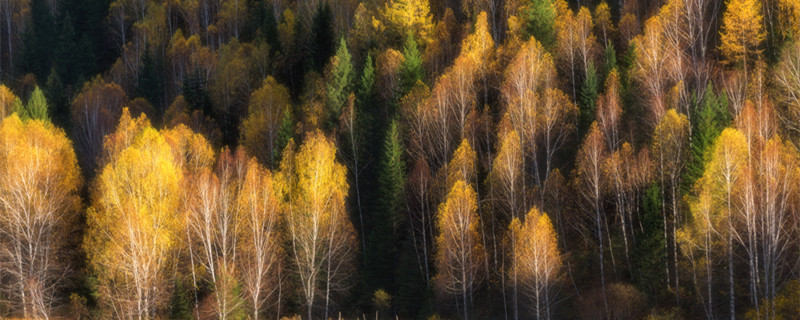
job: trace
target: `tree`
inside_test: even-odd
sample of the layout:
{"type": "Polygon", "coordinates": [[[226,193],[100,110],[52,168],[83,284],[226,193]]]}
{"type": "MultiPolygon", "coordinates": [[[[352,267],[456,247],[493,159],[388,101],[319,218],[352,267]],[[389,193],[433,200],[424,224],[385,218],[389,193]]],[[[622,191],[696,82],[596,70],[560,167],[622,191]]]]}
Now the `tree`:
{"type": "Polygon", "coordinates": [[[489,175],[489,181],[494,199],[496,199],[499,211],[503,212],[505,217],[509,220],[522,217],[522,201],[524,197],[523,192],[522,175],[524,155],[522,149],[520,138],[516,131],[512,129],[499,137],[499,148],[493,162],[492,169],[489,175]]]}
{"type": "MultiPolygon", "coordinates": [[[[800,41],[796,40],[793,43],[789,44],[787,48],[783,50],[779,61],[774,70],[774,78],[777,88],[775,96],[781,103],[785,104],[784,114],[790,119],[798,119],[800,116],[800,41]]],[[[792,130],[797,130],[796,126],[791,126],[792,130]]],[[[800,13],[800,7],[797,12],[800,13]]]]}
{"type": "Polygon", "coordinates": [[[413,34],[414,39],[420,43],[425,48],[430,41],[434,27],[430,11],[429,0],[393,0],[386,3],[384,11],[384,15],[386,19],[393,36],[399,41],[404,35],[413,34]]]}
{"type": "Polygon", "coordinates": [[[247,117],[243,120],[240,143],[247,150],[249,154],[254,156],[262,163],[274,168],[280,154],[279,141],[279,133],[285,114],[291,111],[291,97],[287,88],[278,82],[273,77],[269,76],[264,81],[262,87],[252,93],[249,104],[247,117]]]}
{"type": "Polygon", "coordinates": [[[279,179],[283,196],[288,202],[284,204],[286,211],[286,231],[290,241],[290,252],[306,309],[309,319],[313,318],[316,298],[321,295],[325,299],[324,313],[326,319],[334,294],[345,290],[356,247],[354,230],[345,209],[345,200],[348,190],[345,167],[336,161],[336,150],[334,144],[318,131],[309,134],[297,152],[288,146],[284,151],[279,179]]]}
{"type": "Polygon", "coordinates": [[[719,135],[732,121],[728,105],[727,97],[723,91],[718,96],[712,84],[709,83],[701,100],[698,105],[697,115],[693,124],[690,151],[690,157],[687,161],[684,182],[684,190],[690,188],[703,174],[705,165],[708,161],[708,155],[714,142],[719,135]]]}
{"type": "Polygon", "coordinates": [[[619,74],[616,69],[612,69],[607,78],[606,78],[604,94],[599,97],[597,101],[597,105],[596,118],[600,127],[607,141],[607,146],[609,150],[615,150],[618,148],[621,138],[619,134],[622,118],[621,86],[619,80],[619,74]]]}
{"type": "Polygon", "coordinates": [[[590,62],[588,66],[587,71],[585,74],[584,81],[580,94],[580,101],[579,130],[581,134],[585,133],[590,125],[595,121],[594,117],[596,113],[596,103],[599,92],[599,81],[595,67],[593,62],[590,62]]]}
{"type": "MultiPolygon", "coordinates": [[[[557,152],[562,149],[575,129],[573,122],[575,117],[578,112],[578,109],[563,92],[558,89],[554,89],[548,88],[544,93],[544,102],[540,109],[541,131],[545,160],[545,170],[543,181],[547,180],[554,164],[554,158],[557,152]]],[[[544,187],[542,192],[546,192],[546,187],[544,187]]]]}
{"type": "Polygon", "coordinates": [[[476,162],[477,157],[476,153],[467,139],[463,139],[459,146],[455,151],[450,161],[447,165],[447,177],[445,183],[445,190],[451,189],[458,180],[463,180],[470,184],[474,185],[477,173],[476,162]]]}
{"type": "Polygon", "coordinates": [[[602,199],[603,177],[602,167],[607,151],[605,145],[605,139],[596,122],[592,124],[578,152],[576,167],[575,179],[575,185],[580,195],[581,199],[580,203],[586,214],[589,215],[589,219],[597,239],[600,272],[603,294],[604,310],[607,315],[609,311],[606,293],[604,258],[604,242],[603,227],[605,223],[605,217],[603,213],[602,199]]]}
{"type": "Polygon", "coordinates": [[[555,230],[548,215],[534,206],[525,217],[524,222],[517,218],[512,221],[509,228],[512,237],[517,239],[513,248],[513,258],[518,278],[531,302],[533,310],[537,319],[549,319],[551,315],[551,308],[555,295],[551,290],[553,286],[558,279],[561,267],[561,259],[555,230]]]}
{"type": "MultiPolygon", "coordinates": [[[[134,134],[127,147],[112,145],[112,139],[105,147],[106,151],[119,150],[117,154],[112,154],[97,179],[97,188],[93,198],[93,204],[87,213],[87,231],[83,241],[91,270],[97,276],[101,303],[117,318],[154,318],[162,310],[170,291],[169,271],[172,265],[184,226],[179,214],[181,181],[183,177],[178,160],[162,134],[147,126],[134,134]]],[[[123,125],[130,121],[130,116],[125,112],[123,125]]]]}
{"type": "Polygon", "coordinates": [[[81,167],[88,177],[92,177],[97,166],[97,161],[101,156],[103,145],[103,138],[114,130],[123,108],[128,102],[128,98],[124,91],[118,84],[106,82],[100,77],[96,77],[92,81],[85,83],[81,91],[72,102],[72,116],[74,127],[75,144],[81,167]]]}
{"type": "Polygon", "coordinates": [[[650,122],[657,124],[667,110],[665,98],[666,94],[667,78],[666,65],[668,62],[669,56],[666,48],[663,33],[664,24],[658,16],[654,16],[646,21],[643,34],[636,37],[631,44],[635,53],[635,62],[633,74],[646,91],[649,100],[650,122]]]}
{"type": "Polygon", "coordinates": [[[9,308],[22,317],[45,318],[52,316],[53,307],[58,305],[59,299],[58,292],[66,286],[69,279],[73,254],[70,249],[76,244],[73,237],[77,233],[78,211],[81,205],[79,193],[82,181],[75,154],[65,133],[48,122],[36,119],[22,120],[15,114],[0,122],[0,235],[2,235],[0,255],[8,281],[3,282],[2,287],[9,299],[9,308]]]}
{"type": "Polygon", "coordinates": [[[24,113],[19,116],[24,119],[28,118],[46,121],[46,122],[50,122],[50,118],[48,116],[48,104],[43,92],[37,85],[28,100],[24,113]]]}
{"type": "Polygon", "coordinates": [[[523,7],[521,12],[525,29],[528,35],[538,40],[546,48],[552,48],[556,43],[555,31],[556,17],[556,9],[553,0],[531,0],[523,7]]]}
{"type": "Polygon", "coordinates": [[[729,64],[741,63],[745,71],[745,79],[747,79],[748,58],[753,54],[758,55],[760,51],[759,47],[766,37],[760,3],[753,0],[728,0],[726,10],[723,15],[720,36],[720,45],[719,49],[729,64]]]}
{"type": "Polygon", "coordinates": [[[206,277],[213,290],[215,301],[215,313],[221,319],[234,318],[244,303],[235,288],[239,285],[236,277],[237,259],[237,246],[240,242],[239,237],[242,233],[244,219],[240,217],[236,202],[239,197],[244,171],[247,165],[247,159],[243,152],[238,152],[235,156],[226,150],[219,157],[215,172],[208,169],[201,170],[198,174],[189,177],[193,186],[189,194],[186,229],[192,242],[188,244],[197,248],[189,252],[196,256],[191,259],[198,262],[206,277]]]}
{"type": "Polygon", "coordinates": [[[330,3],[326,2],[319,2],[311,22],[310,38],[308,40],[307,47],[308,45],[311,61],[311,65],[305,67],[308,72],[312,67],[314,71],[322,73],[332,54],[334,54],[334,37],[332,21],[333,18],[331,10],[330,3]]]}
{"type": "Polygon", "coordinates": [[[418,81],[425,81],[425,70],[423,64],[423,60],[414,37],[413,33],[408,33],[403,48],[403,61],[400,66],[399,73],[400,88],[399,97],[404,97],[418,81]]]}
{"type": "Polygon", "coordinates": [[[328,77],[326,85],[327,103],[331,123],[337,123],[349,96],[352,92],[355,84],[356,74],[352,62],[351,56],[348,50],[344,38],[341,39],[335,56],[331,58],[328,77]]]}
{"type": "Polygon", "coordinates": [[[667,213],[665,204],[662,209],[665,231],[665,239],[671,239],[672,246],[674,283],[677,295],[679,285],[677,241],[675,233],[681,220],[679,191],[680,187],[680,180],[688,151],[688,143],[690,127],[689,121],[685,115],[677,113],[674,109],[669,109],[656,127],[653,136],[652,149],[657,158],[657,170],[660,176],[662,195],[662,203],[667,204],[665,190],[669,190],[669,194],[671,213],[671,225],[672,237],[670,238],[667,232],[669,228],[667,222],[670,217],[667,213]]]}
{"type": "MultiPolygon", "coordinates": [[[[3,85],[0,85],[0,115],[3,119],[7,116],[11,115],[13,113],[14,105],[19,99],[9,88],[3,85]]],[[[21,101],[18,102],[21,104],[21,101]]]]}
{"type": "Polygon", "coordinates": [[[240,256],[238,267],[241,271],[241,282],[245,290],[245,296],[249,298],[249,305],[253,308],[252,319],[257,320],[266,307],[277,304],[276,314],[280,315],[280,296],[284,266],[279,227],[281,219],[281,209],[273,174],[254,160],[250,160],[247,164],[236,203],[240,221],[239,223],[240,231],[238,247],[240,256]]]}
{"type": "Polygon", "coordinates": [[[446,198],[439,208],[437,223],[437,229],[439,234],[436,239],[436,254],[435,259],[438,272],[434,280],[438,289],[443,293],[461,296],[461,303],[464,319],[469,318],[468,311],[473,290],[480,281],[485,253],[482,244],[480,233],[480,220],[477,214],[477,195],[472,187],[464,180],[457,180],[453,186],[446,198]]]}
{"type": "Polygon", "coordinates": [[[717,231],[726,241],[728,263],[729,305],[729,312],[731,320],[736,317],[735,309],[734,248],[734,238],[737,233],[734,220],[735,214],[737,187],[744,178],[748,155],[747,150],[747,140],[741,132],[732,128],[724,129],[714,143],[704,175],[698,182],[703,190],[707,189],[715,199],[710,199],[720,204],[718,215],[722,221],[717,231]]]}
{"type": "Polygon", "coordinates": [[[379,284],[381,288],[389,289],[396,270],[395,255],[399,252],[397,248],[399,231],[397,226],[404,220],[405,202],[406,165],[404,158],[404,148],[400,128],[397,121],[392,121],[387,129],[383,145],[383,152],[379,162],[378,181],[379,210],[373,214],[373,221],[367,246],[369,255],[368,260],[374,271],[374,283],[379,284]]]}

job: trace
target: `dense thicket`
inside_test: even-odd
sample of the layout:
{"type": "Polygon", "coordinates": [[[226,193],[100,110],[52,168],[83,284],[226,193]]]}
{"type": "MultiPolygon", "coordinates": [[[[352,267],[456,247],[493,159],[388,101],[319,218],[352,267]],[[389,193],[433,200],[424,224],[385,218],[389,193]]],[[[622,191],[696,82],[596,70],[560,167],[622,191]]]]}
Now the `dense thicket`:
{"type": "Polygon", "coordinates": [[[0,318],[153,319],[364,318],[459,319],[791,319],[800,314],[800,55],[800,2],[791,0],[171,0],[0,0],[0,318]]]}

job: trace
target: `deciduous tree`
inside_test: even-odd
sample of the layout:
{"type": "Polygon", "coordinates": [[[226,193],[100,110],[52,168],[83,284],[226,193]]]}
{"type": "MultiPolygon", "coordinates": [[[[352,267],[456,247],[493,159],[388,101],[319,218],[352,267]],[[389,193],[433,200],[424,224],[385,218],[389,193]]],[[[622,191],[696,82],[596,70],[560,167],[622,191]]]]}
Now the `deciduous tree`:
{"type": "Polygon", "coordinates": [[[464,319],[469,318],[469,304],[471,304],[471,297],[475,287],[480,281],[483,270],[484,249],[482,245],[480,229],[480,221],[477,211],[477,195],[472,187],[464,180],[457,180],[453,186],[446,198],[439,208],[437,223],[438,234],[436,241],[436,254],[435,259],[438,272],[434,280],[438,288],[442,293],[460,296],[463,315],[464,319]]]}
{"type": "Polygon", "coordinates": [[[53,308],[59,305],[59,293],[65,286],[73,268],[71,264],[74,257],[70,247],[76,245],[74,237],[79,219],[78,212],[81,205],[79,193],[82,180],[73,148],[65,133],[48,122],[36,119],[22,120],[15,114],[3,120],[0,126],[0,259],[7,267],[3,270],[8,279],[1,285],[9,301],[9,308],[15,315],[34,318],[48,318],[53,315],[53,308]]]}
{"type": "Polygon", "coordinates": [[[559,277],[561,266],[561,257],[559,252],[557,238],[555,230],[548,215],[534,206],[525,217],[524,222],[517,218],[512,221],[509,228],[512,237],[517,238],[513,253],[514,265],[518,270],[519,283],[524,287],[523,291],[531,301],[531,308],[538,319],[550,319],[552,307],[555,297],[554,286],[559,277]]]}

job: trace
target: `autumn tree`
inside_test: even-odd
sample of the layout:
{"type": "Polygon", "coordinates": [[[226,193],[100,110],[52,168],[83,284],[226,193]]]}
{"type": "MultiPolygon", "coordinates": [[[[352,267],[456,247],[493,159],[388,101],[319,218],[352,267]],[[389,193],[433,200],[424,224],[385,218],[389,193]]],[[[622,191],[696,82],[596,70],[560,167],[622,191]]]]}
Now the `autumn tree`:
{"type": "Polygon", "coordinates": [[[434,26],[432,20],[430,9],[429,0],[393,0],[385,3],[384,15],[392,33],[398,40],[407,34],[412,33],[417,41],[424,47],[430,42],[434,26]]]}
{"type": "Polygon", "coordinates": [[[607,152],[605,145],[605,139],[597,124],[593,123],[582,144],[578,152],[575,177],[575,185],[581,198],[580,203],[590,222],[589,230],[594,229],[598,247],[599,265],[603,295],[604,308],[607,315],[609,311],[606,295],[605,273],[604,232],[605,217],[602,204],[603,198],[603,162],[606,156],[607,152]]]}
{"type": "Polygon", "coordinates": [[[289,249],[308,317],[313,319],[317,298],[324,299],[324,314],[326,319],[334,300],[334,295],[348,288],[348,277],[353,261],[356,246],[355,233],[345,208],[345,202],[349,186],[346,179],[346,168],[336,160],[336,150],[334,144],[319,131],[308,134],[304,143],[296,152],[289,147],[285,149],[278,180],[285,200],[287,237],[290,241],[289,249]]]}
{"type": "Polygon", "coordinates": [[[78,223],[78,211],[81,205],[79,194],[82,180],[73,148],[65,133],[48,122],[36,119],[22,120],[14,114],[0,122],[0,214],[0,259],[6,267],[4,274],[9,279],[1,284],[7,297],[12,314],[32,318],[47,318],[54,315],[53,308],[59,305],[59,291],[64,288],[73,268],[70,264],[73,256],[69,249],[76,244],[73,237],[78,223]]]}
{"type": "Polygon", "coordinates": [[[261,88],[253,92],[250,98],[247,117],[243,120],[241,134],[241,145],[253,156],[270,167],[275,167],[274,163],[279,159],[279,133],[284,116],[287,112],[291,112],[291,99],[288,89],[269,75],[264,81],[261,88]]]}
{"type": "Polygon", "coordinates": [[[84,172],[89,176],[93,175],[102,152],[103,146],[103,138],[113,131],[122,112],[122,108],[127,104],[128,98],[123,89],[118,84],[105,82],[102,78],[98,77],[85,84],[80,92],[72,102],[72,117],[75,133],[75,143],[79,161],[84,172]]]}
{"type": "Polygon", "coordinates": [[[437,229],[439,234],[436,239],[436,252],[435,259],[438,272],[434,280],[438,289],[443,293],[460,296],[463,315],[465,319],[469,318],[469,306],[471,302],[472,293],[481,279],[484,255],[480,231],[480,222],[477,212],[477,195],[472,187],[465,180],[457,180],[453,186],[446,198],[439,208],[437,223],[437,229]]]}
{"type": "Polygon", "coordinates": [[[660,177],[662,196],[664,225],[665,229],[665,239],[671,239],[673,263],[674,284],[677,289],[679,284],[677,245],[675,233],[681,220],[679,191],[680,187],[680,180],[688,151],[688,142],[690,126],[688,119],[685,115],[677,113],[674,109],[670,109],[657,125],[653,134],[652,151],[657,159],[656,167],[660,177]],[[670,215],[667,214],[667,190],[669,191],[670,215]],[[671,238],[668,234],[668,229],[671,229],[671,238]],[[667,222],[671,218],[671,228],[667,222]]]}
{"type": "Polygon", "coordinates": [[[550,319],[555,295],[553,286],[558,279],[561,268],[561,257],[559,252],[557,238],[555,230],[548,215],[534,206],[525,217],[524,222],[517,218],[512,221],[509,228],[512,237],[517,239],[513,251],[514,266],[518,269],[518,281],[524,288],[523,292],[531,299],[531,308],[538,319],[550,319]]]}
{"type": "Polygon", "coordinates": [[[766,37],[760,3],[753,0],[729,0],[724,15],[723,13],[720,35],[721,42],[719,48],[725,58],[727,63],[732,64],[741,63],[745,71],[745,80],[747,77],[748,59],[760,54],[760,46],[766,37]]]}
{"type": "MultiPolygon", "coordinates": [[[[97,186],[93,199],[93,204],[86,215],[88,228],[84,241],[90,267],[98,279],[98,289],[101,294],[101,302],[115,318],[153,318],[163,310],[170,291],[170,273],[184,225],[178,211],[180,204],[179,192],[183,175],[173,152],[163,135],[147,125],[123,140],[109,139],[104,148],[109,154],[108,161],[97,178],[97,186]],[[114,143],[127,143],[127,146],[115,146],[114,143]]],[[[132,120],[125,111],[121,125],[124,129],[132,120]]]]}
{"type": "Polygon", "coordinates": [[[197,247],[190,252],[194,255],[193,260],[205,271],[200,274],[211,286],[213,290],[215,314],[221,319],[233,318],[241,308],[243,302],[235,287],[239,286],[236,275],[238,261],[236,253],[240,234],[240,225],[243,221],[236,207],[241,182],[247,159],[241,151],[234,156],[227,150],[220,155],[215,172],[207,168],[190,177],[192,186],[188,208],[186,228],[192,243],[188,244],[197,247]]]}
{"type": "Polygon", "coordinates": [[[273,305],[277,306],[275,314],[280,314],[280,294],[282,282],[284,264],[279,225],[282,217],[279,197],[272,172],[251,159],[247,164],[237,199],[236,207],[239,214],[239,233],[237,246],[239,250],[239,265],[237,266],[241,273],[241,283],[252,310],[252,319],[258,319],[265,309],[273,305]]]}

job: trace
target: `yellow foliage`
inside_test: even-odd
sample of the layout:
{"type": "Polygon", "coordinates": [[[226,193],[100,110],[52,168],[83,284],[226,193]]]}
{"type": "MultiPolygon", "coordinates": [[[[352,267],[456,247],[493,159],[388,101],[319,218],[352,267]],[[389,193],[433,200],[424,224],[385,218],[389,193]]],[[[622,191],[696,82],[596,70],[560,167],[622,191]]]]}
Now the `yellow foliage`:
{"type": "Polygon", "coordinates": [[[385,4],[384,14],[391,29],[400,39],[404,38],[407,33],[411,32],[421,47],[425,47],[430,42],[434,25],[433,24],[430,9],[429,0],[393,0],[385,4]]]}
{"type": "MultiPolygon", "coordinates": [[[[90,266],[98,276],[102,303],[112,306],[116,317],[125,317],[135,314],[150,314],[155,310],[162,310],[167,296],[168,270],[172,265],[183,229],[183,218],[179,215],[182,173],[174,152],[162,134],[148,126],[135,133],[130,145],[123,149],[106,164],[98,178],[92,207],[87,213],[87,230],[84,243],[90,266]]],[[[127,128],[138,126],[125,125],[120,131],[125,132],[127,128]]]]}
{"type": "Polygon", "coordinates": [[[476,153],[472,148],[468,140],[464,138],[455,152],[447,167],[447,176],[446,189],[450,189],[458,180],[463,180],[471,183],[475,180],[476,170],[476,153]]]}
{"type": "Polygon", "coordinates": [[[284,114],[290,110],[290,97],[288,89],[279,83],[273,77],[269,76],[264,80],[262,87],[251,94],[247,118],[243,119],[241,134],[241,145],[247,150],[249,154],[253,155],[263,163],[272,163],[277,151],[278,133],[284,114]]]}
{"type": "Polygon", "coordinates": [[[727,4],[727,8],[723,16],[720,37],[721,44],[719,49],[725,57],[727,62],[733,64],[744,60],[745,62],[750,54],[760,54],[759,47],[766,37],[763,22],[763,17],[761,13],[761,2],[756,0],[729,0],[727,4]]]}
{"type": "Polygon", "coordinates": [[[514,262],[513,266],[517,269],[510,271],[517,276],[517,280],[532,301],[532,305],[538,305],[547,301],[546,288],[552,286],[558,279],[562,264],[558,247],[557,236],[550,219],[546,213],[540,212],[538,208],[534,207],[527,213],[523,223],[516,217],[510,224],[509,231],[513,240],[513,256],[514,262]]]}
{"type": "Polygon", "coordinates": [[[450,294],[467,294],[479,280],[485,252],[481,242],[480,219],[477,213],[477,194],[471,186],[463,180],[458,180],[454,185],[443,203],[439,206],[436,226],[439,234],[436,240],[436,249],[435,260],[438,272],[435,280],[440,290],[450,294]]]}
{"type": "Polygon", "coordinates": [[[0,85],[0,119],[4,118],[9,115],[13,112],[13,105],[18,98],[14,94],[10,89],[3,85],[0,85]]]}

